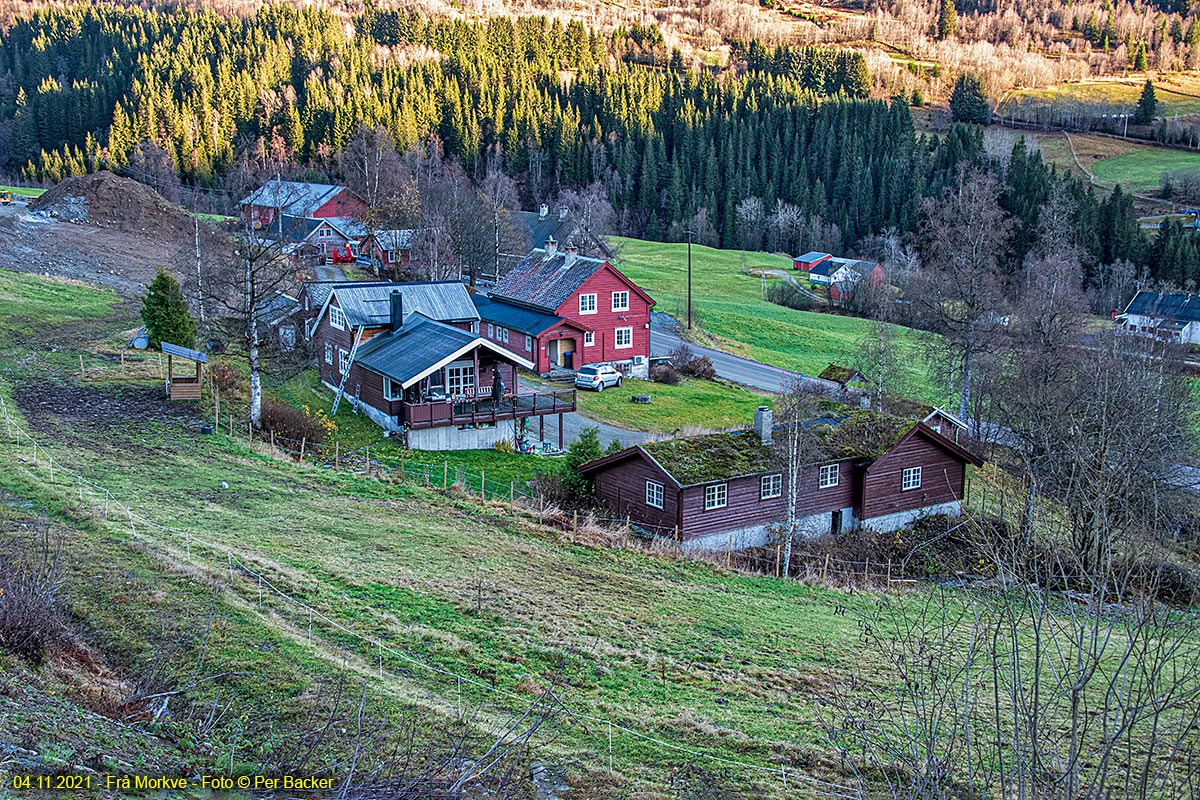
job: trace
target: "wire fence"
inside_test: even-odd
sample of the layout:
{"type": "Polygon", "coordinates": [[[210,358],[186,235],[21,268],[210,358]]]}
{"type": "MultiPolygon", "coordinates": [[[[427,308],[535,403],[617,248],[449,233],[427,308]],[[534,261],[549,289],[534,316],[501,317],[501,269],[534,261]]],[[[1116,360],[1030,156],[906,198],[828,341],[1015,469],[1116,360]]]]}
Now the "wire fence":
{"type": "MultiPolygon", "coordinates": [[[[310,643],[341,652],[344,662],[353,657],[359,669],[376,674],[381,682],[386,678],[409,680],[416,671],[431,677],[447,692],[453,691],[461,718],[464,689],[528,707],[531,697],[504,688],[480,677],[486,670],[467,675],[447,669],[383,640],[382,636],[370,636],[344,624],[281,588],[282,578],[272,579],[248,556],[231,546],[209,541],[191,529],[162,524],[147,517],[107,489],[54,457],[50,450],[11,415],[5,401],[0,396],[0,414],[4,421],[6,441],[31,473],[110,525],[128,528],[129,538],[155,550],[162,559],[181,568],[180,573],[201,581],[194,568],[204,565],[210,577],[225,576],[224,587],[245,603],[285,621],[306,636],[310,643]],[[21,456],[22,448],[32,456],[28,459],[21,456]]],[[[556,719],[602,744],[590,756],[611,774],[616,774],[613,737],[629,737],[667,754],[743,770],[748,774],[774,782],[789,795],[862,800],[862,788],[819,779],[779,766],[749,763],[709,753],[659,738],[622,722],[570,708],[559,698],[554,699],[564,712],[556,719]]],[[[360,463],[368,474],[377,468],[366,455],[360,463]]],[[[247,428],[249,440],[255,439],[252,429],[247,428]]]]}

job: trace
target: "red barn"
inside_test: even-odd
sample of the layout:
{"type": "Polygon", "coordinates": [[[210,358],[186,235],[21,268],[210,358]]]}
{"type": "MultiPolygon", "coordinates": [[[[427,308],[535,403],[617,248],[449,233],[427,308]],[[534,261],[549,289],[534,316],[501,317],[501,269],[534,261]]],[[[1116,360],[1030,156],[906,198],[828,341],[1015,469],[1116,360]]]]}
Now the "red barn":
{"type": "Polygon", "coordinates": [[[272,180],[238,203],[243,218],[252,220],[255,228],[269,228],[278,225],[284,235],[280,238],[301,238],[312,228],[298,223],[307,219],[344,218],[361,218],[369,210],[366,202],[347,187],[334,185],[272,180]],[[304,231],[296,237],[295,231],[304,231]]]}
{"type": "Polygon", "coordinates": [[[476,295],[474,299],[484,328],[480,335],[533,362],[535,371],[544,375],[556,369],[577,369],[586,363],[607,362],[632,377],[647,378],[650,347],[650,312],[656,302],[605,259],[581,257],[573,246],[561,252],[552,238],[543,249],[535,249],[508,272],[486,297],[476,295]]]}
{"type": "Polygon", "coordinates": [[[808,271],[818,264],[831,258],[831,254],[813,251],[804,254],[793,259],[793,268],[797,270],[808,271]]]}

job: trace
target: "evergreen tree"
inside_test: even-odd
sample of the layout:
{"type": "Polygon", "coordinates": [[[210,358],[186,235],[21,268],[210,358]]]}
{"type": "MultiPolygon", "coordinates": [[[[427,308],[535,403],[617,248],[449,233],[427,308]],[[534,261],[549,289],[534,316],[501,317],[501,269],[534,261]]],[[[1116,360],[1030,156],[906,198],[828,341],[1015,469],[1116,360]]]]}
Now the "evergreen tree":
{"type": "Polygon", "coordinates": [[[953,0],[942,0],[938,17],[936,34],[938,40],[944,40],[954,37],[957,31],[957,13],[953,0]]]}
{"type": "Polygon", "coordinates": [[[962,73],[957,80],[951,97],[950,104],[953,121],[980,124],[989,124],[991,117],[991,110],[982,81],[978,76],[972,73],[962,73]]]}
{"type": "Polygon", "coordinates": [[[146,328],[151,347],[160,347],[163,341],[191,348],[195,337],[195,326],[178,282],[160,268],[156,276],[149,286],[143,300],[141,316],[146,328]]]}
{"type": "Polygon", "coordinates": [[[1147,79],[1138,103],[1136,111],[1133,117],[1133,121],[1137,124],[1145,125],[1152,124],[1157,113],[1157,101],[1153,85],[1151,81],[1147,79]]]}

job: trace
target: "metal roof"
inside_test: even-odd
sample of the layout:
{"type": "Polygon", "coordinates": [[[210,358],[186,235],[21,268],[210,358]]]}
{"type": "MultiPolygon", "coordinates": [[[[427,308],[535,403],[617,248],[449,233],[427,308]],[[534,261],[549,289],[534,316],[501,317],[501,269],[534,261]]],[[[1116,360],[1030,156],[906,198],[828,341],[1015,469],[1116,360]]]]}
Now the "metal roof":
{"type": "Polygon", "coordinates": [[[186,359],[204,364],[207,363],[206,353],[166,342],[162,342],[160,346],[163,353],[173,356],[181,357],[186,359]]]}
{"type": "Polygon", "coordinates": [[[356,361],[365,368],[398,382],[406,388],[435,370],[479,347],[483,347],[508,360],[528,368],[532,368],[532,363],[506,352],[476,335],[431,319],[421,314],[406,316],[402,329],[375,336],[360,347],[356,361]]]}
{"type": "Polygon", "coordinates": [[[391,315],[391,291],[398,290],[402,293],[405,318],[417,312],[440,322],[455,322],[476,321],[480,318],[465,286],[459,281],[433,282],[373,283],[369,284],[351,282],[335,284],[332,291],[352,327],[377,327],[389,324],[391,315]]]}
{"type": "Polygon", "coordinates": [[[281,291],[277,290],[260,299],[257,308],[259,321],[271,326],[281,323],[300,311],[300,305],[297,299],[281,291]]]}
{"type": "Polygon", "coordinates": [[[389,285],[389,281],[308,281],[303,283],[303,288],[309,298],[311,309],[321,309],[328,300],[334,288],[340,286],[355,286],[359,287],[389,285]]]}
{"type": "Polygon", "coordinates": [[[326,224],[348,240],[359,241],[367,235],[368,229],[362,222],[348,217],[327,217],[306,221],[315,222],[305,237],[306,240],[310,238],[322,224],[326,224]]]}
{"type": "Polygon", "coordinates": [[[416,230],[406,229],[374,230],[370,235],[383,250],[403,250],[411,248],[413,239],[416,234],[416,230]]]}
{"type": "Polygon", "coordinates": [[[796,258],[795,260],[808,263],[822,259],[831,257],[830,254],[816,251],[810,251],[796,258]]]}
{"type": "Polygon", "coordinates": [[[834,262],[830,259],[815,265],[809,270],[810,274],[824,275],[827,276],[839,269],[841,265],[834,262]]]}
{"type": "Polygon", "coordinates": [[[1123,313],[1162,319],[1185,323],[1200,321],[1200,296],[1182,292],[1169,293],[1146,291],[1139,291],[1131,301],[1123,313]]]}
{"type": "Polygon", "coordinates": [[[512,330],[531,335],[536,335],[562,322],[563,317],[491,299],[483,294],[476,294],[471,297],[481,319],[499,324],[512,330]]]}
{"type": "Polygon", "coordinates": [[[588,258],[558,251],[549,257],[544,249],[535,249],[510,270],[497,284],[489,294],[495,298],[512,300],[554,313],[585,281],[608,263],[602,259],[588,258]]]}
{"type": "Polygon", "coordinates": [[[240,201],[239,205],[248,205],[271,208],[279,208],[282,214],[300,217],[309,217],[322,206],[342,191],[348,191],[346,187],[324,184],[271,180],[247,197],[240,201]]]}

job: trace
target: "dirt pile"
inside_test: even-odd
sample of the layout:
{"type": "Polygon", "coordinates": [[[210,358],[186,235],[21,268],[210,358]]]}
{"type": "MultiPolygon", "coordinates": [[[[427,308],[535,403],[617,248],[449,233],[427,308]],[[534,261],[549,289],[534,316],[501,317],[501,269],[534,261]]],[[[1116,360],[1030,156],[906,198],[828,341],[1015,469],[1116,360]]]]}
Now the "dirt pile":
{"type": "Polygon", "coordinates": [[[90,175],[66,179],[29,204],[31,209],[45,215],[67,221],[127,231],[150,232],[170,238],[191,235],[193,227],[191,218],[178,207],[170,203],[148,186],[106,171],[101,171],[90,175]]]}

